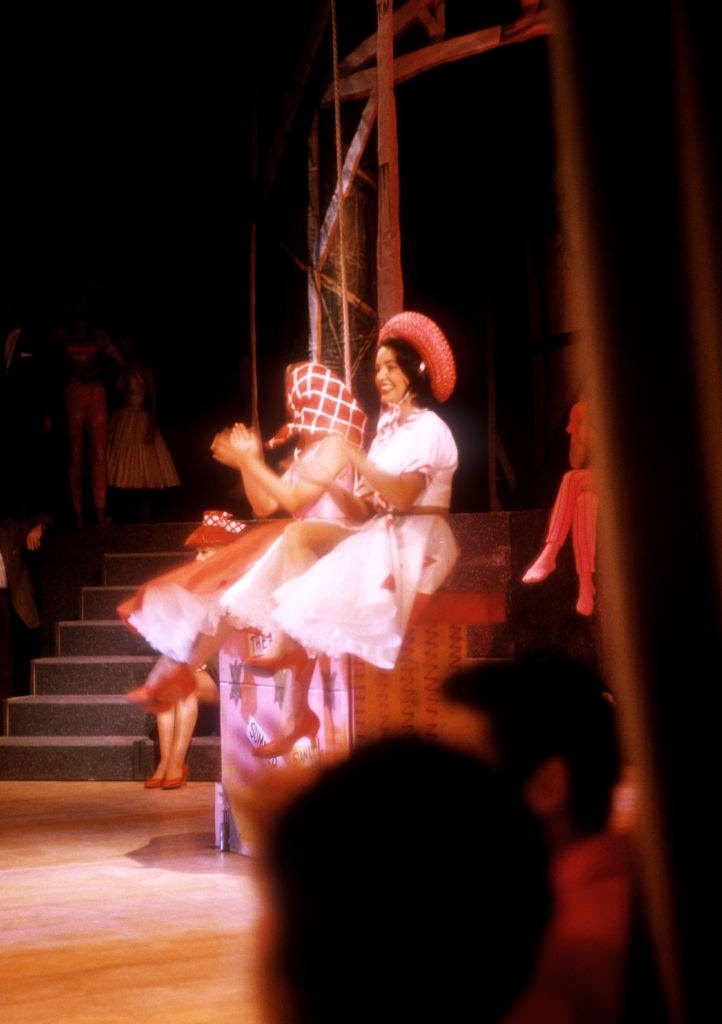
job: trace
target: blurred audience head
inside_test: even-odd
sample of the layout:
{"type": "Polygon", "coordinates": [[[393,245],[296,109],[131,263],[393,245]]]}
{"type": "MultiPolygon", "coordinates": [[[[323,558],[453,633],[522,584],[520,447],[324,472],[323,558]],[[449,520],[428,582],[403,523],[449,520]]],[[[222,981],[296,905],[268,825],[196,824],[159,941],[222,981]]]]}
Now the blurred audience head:
{"type": "Polygon", "coordinates": [[[499,1021],[528,979],[550,911],[545,840],[538,820],[498,772],[460,750],[415,736],[390,736],[355,748],[348,757],[312,774],[267,821],[261,855],[267,870],[269,916],[262,931],[266,973],[264,985],[269,1024],[325,1024],[470,1019],[480,1024],[499,1021]]]}
{"type": "Polygon", "coordinates": [[[615,788],[621,774],[621,757],[614,701],[600,674],[593,668],[564,654],[546,653],[516,659],[484,661],[451,674],[442,685],[442,697],[447,705],[443,717],[445,739],[477,754],[500,771],[519,790],[533,809],[546,823],[552,846],[604,829],[609,819],[615,788]]]}

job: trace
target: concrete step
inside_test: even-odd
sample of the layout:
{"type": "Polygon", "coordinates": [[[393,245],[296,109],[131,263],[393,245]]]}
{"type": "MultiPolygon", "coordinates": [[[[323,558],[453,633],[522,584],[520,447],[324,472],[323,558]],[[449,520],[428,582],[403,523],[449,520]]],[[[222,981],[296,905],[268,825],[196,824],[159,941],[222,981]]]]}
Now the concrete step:
{"type": "Polygon", "coordinates": [[[97,694],[124,694],[144,681],[156,659],[155,654],[151,656],[130,656],[84,655],[35,659],[31,665],[31,693],[36,696],[97,694]]]}
{"type": "MultiPolygon", "coordinates": [[[[0,780],[119,781],[142,780],[152,774],[158,759],[153,740],[135,735],[124,736],[104,735],[100,736],[44,736],[38,737],[8,736],[0,737],[0,780]]],[[[221,758],[220,737],[194,737],[188,753],[189,782],[221,782],[221,758]]]]}
{"type": "Polygon", "coordinates": [[[149,737],[156,725],[155,717],[129,701],[123,694],[86,694],[62,695],[54,694],[45,696],[26,696],[10,698],[6,705],[7,732],[9,736],[76,736],[107,735],[149,737]]]}
{"type": "Polygon", "coordinates": [[[181,564],[194,558],[194,552],[181,550],[139,553],[135,552],[104,553],[102,564],[102,584],[113,586],[138,586],[145,583],[151,579],[172,569],[181,564]]]}
{"type": "Polygon", "coordinates": [[[117,618],[117,607],[120,603],[129,598],[134,594],[137,588],[133,586],[94,586],[92,587],[83,587],[81,591],[79,617],[83,620],[108,620],[117,618]]]}
{"type": "MultiPolygon", "coordinates": [[[[59,694],[22,696],[10,698],[5,705],[5,731],[8,736],[87,735],[127,735],[150,736],[156,734],[157,722],[155,715],[147,713],[140,707],[128,701],[125,693],[115,694],[59,694]]],[[[220,718],[219,705],[200,704],[195,735],[220,735],[220,718]]]]}
{"type": "Polygon", "coordinates": [[[112,620],[77,620],[61,621],[56,623],[56,652],[58,656],[89,655],[108,656],[129,655],[127,656],[158,655],[142,636],[134,633],[119,619],[112,620]]]}
{"type": "MultiPolygon", "coordinates": [[[[130,631],[117,616],[117,606],[144,583],[193,557],[193,552],[183,548],[183,541],[196,523],[68,531],[64,536],[54,532],[43,566],[43,656],[31,662],[30,695],[10,699],[5,707],[5,736],[0,736],[0,780],[142,780],[152,773],[157,762],[157,718],[127,700],[127,692],[144,681],[158,654],[140,637],[130,631]]],[[[221,782],[220,707],[202,704],[188,755],[190,781],[221,782]]]]}

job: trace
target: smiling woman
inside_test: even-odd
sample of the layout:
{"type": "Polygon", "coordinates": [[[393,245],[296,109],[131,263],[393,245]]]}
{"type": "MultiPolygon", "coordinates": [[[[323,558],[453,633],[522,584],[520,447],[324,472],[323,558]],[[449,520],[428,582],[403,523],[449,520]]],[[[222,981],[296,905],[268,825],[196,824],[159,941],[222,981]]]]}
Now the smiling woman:
{"type": "MultiPolygon", "coordinates": [[[[447,520],[453,479],[459,458],[452,432],[431,406],[449,398],[456,381],[455,360],[442,329],[422,313],[406,311],[390,318],[380,331],[376,357],[376,383],[383,409],[368,454],[338,439],[359,478],[353,501],[356,518],[366,520],[318,558],[310,558],[306,523],[297,523],[283,535],[288,553],[286,581],[274,591],[271,618],[272,644],[266,653],[252,659],[253,670],[274,673],[284,667],[293,670],[283,710],[282,735],[254,751],[257,757],[274,757],[287,752],[312,718],[308,700],[312,661],[321,654],[336,657],[349,653],[383,669],[394,668],[409,623],[449,575],[458,557],[458,547],[447,520]]],[[[230,622],[243,621],[248,595],[242,580],[221,598],[230,622]]],[[[339,491],[331,480],[323,481],[330,495],[339,491]]]]}

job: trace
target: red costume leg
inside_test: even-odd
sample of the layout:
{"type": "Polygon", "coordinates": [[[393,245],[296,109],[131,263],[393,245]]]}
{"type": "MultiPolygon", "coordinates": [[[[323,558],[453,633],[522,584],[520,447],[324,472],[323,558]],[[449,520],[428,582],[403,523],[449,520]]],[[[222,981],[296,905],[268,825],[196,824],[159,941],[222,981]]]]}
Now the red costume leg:
{"type": "Polygon", "coordinates": [[[589,487],[580,491],[578,495],[572,525],[572,535],[575,563],[579,579],[579,591],[576,609],[580,614],[591,615],[594,607],[595,589],[593,581],[593,573],[595,572],[598,495],[589,487]]]}
{"type": "Polygon", "coordinates": [[[578,573],[594,573],[596,569],[596,547],[598,496],[592,489],[586,489],[579,492],[576,502],[572,525],[572,539],[576,568],[578,573]]]}
{"type": "Polygon", "coordinates": [[[551,514],[545,543],[554,543],[560,547],[565,542],[572,524],[576,503],[580,491],[588,489],[590,485],[591,470],[586,469],[568,471],[563,475],[551,514]]]}

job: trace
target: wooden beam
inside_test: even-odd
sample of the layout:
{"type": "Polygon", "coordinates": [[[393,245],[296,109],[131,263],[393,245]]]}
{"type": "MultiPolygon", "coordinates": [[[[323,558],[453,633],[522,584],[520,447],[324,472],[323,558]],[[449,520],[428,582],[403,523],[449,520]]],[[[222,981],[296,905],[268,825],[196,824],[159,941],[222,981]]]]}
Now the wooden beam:
{"type": "MultiPolygon", "coordinates": [[[[445,5],[443,0],[407,0],[409,1],[396,11],[393,16],[393,30],[394,38],[406,31],[416,21],[424,25],[431,39],[436,40],[443,39],[445,28],[445,5]]],[[[376,61],[377,45],[376,33],[373,33],[339,63],[339,73],[343,76],[348,74],[376,61]]]]}
{"type": "MultiPolygon", "coordinates": [[[[397,57],[394,61],[394,84],[397,85],[421,73],[439,66],[518,42],[549,34],[551,30],[549,11],[543,10],[535,12],[505,26],[496,26],[434,44],[411,53],[397,57]]],[[[349,75],[340,83],[341,101],[367,98],[376,82],[376,67],[370,67],[349,75]]],[[[322,99],[322,106],[328,106],[333,100],[333,90],[329,87],[322,99]]]]}

